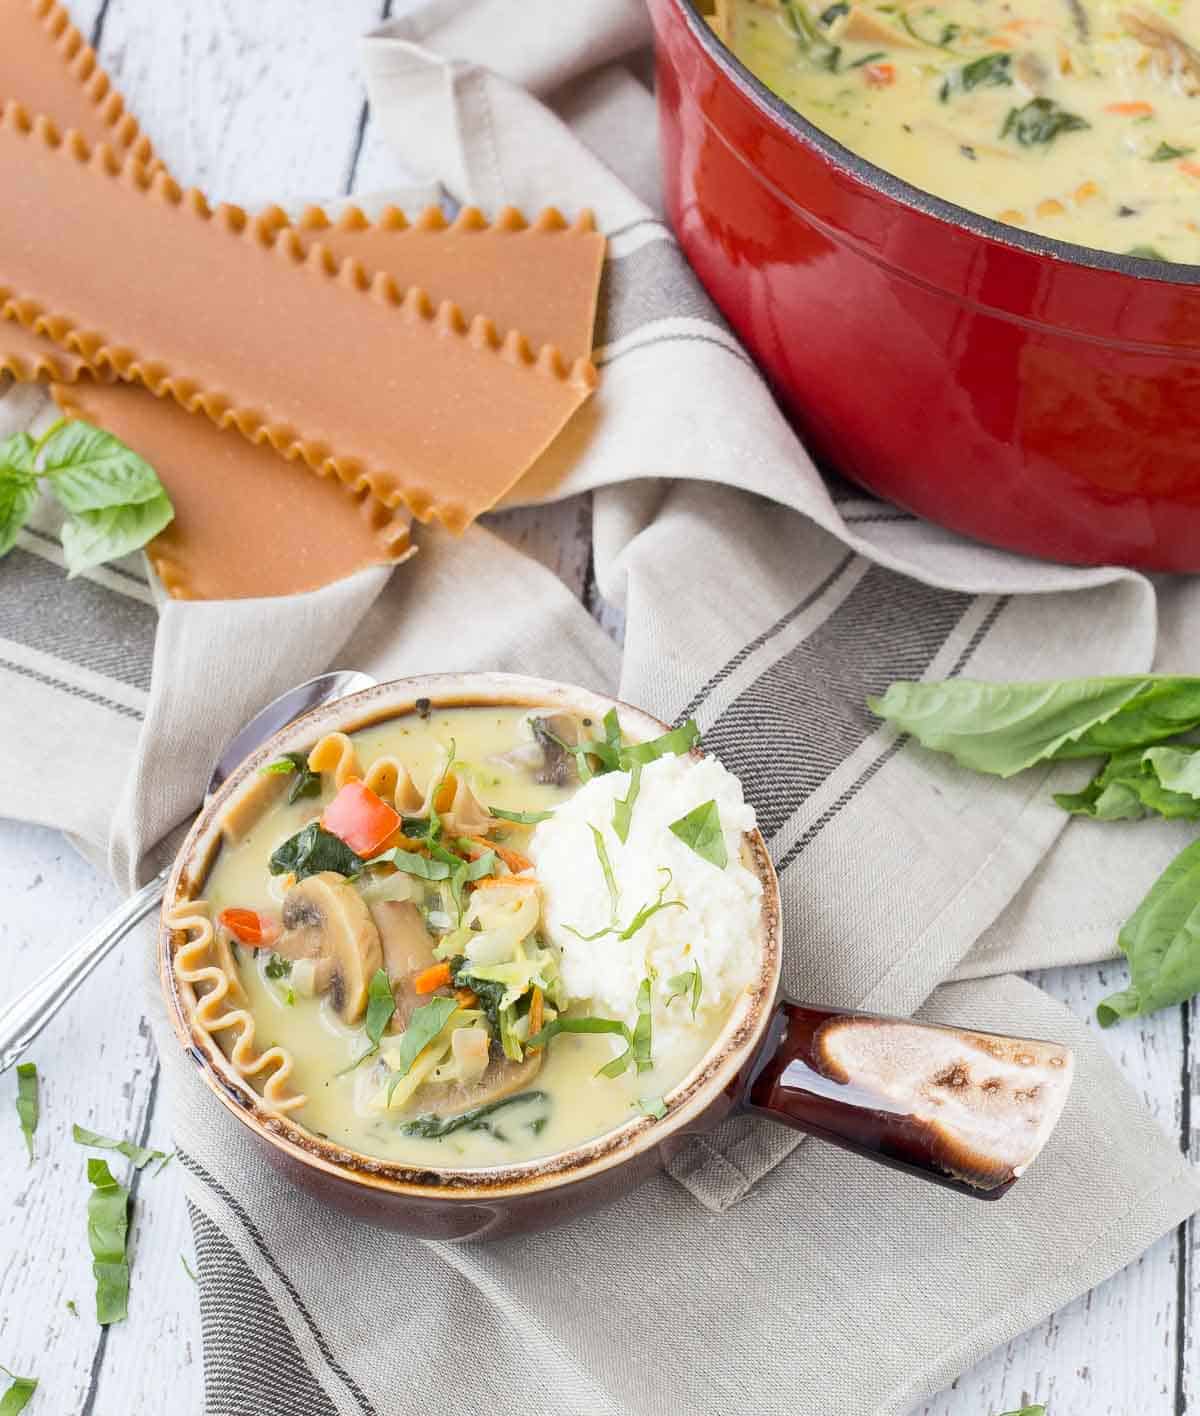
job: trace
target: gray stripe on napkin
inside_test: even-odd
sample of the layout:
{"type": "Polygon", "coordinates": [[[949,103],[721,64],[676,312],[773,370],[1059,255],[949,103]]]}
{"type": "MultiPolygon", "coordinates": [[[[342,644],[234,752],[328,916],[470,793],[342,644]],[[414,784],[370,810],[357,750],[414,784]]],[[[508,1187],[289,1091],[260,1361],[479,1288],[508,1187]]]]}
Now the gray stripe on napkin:
{"type": "Polygon", "coordinates": [[[139,689],[149,692],[157,616],[154,608],[140,600],[122,595],[86,578],[68,579],[60,567],[16,546],[0,562],[0,636],[139,689]]]}
{"type": "Polygon", "coordinates": [[[809,637],[781,657],[732,703],[704,735],[704,742],[741,778],[768,842],[807,797],[880,726],[865,707],[868,694],[882,693],[894,678],[920,678],[974,600],[971,595],[934,589],[878,566],[871,569],[832,614],[809,637]]]}
{"type": "Polygon", "coordinates": [[[201,1274],[200,1292],[207,1416],[247,1416],[258,1410],[256,1393],[271,1392],[275,1410],[298,1416],[339,1416],[336,1409],[304,1363],[301,1353],[266,1291],[227,1238],[207,1216],[189,1202],[188,1207],[201,1274]]]}
{"type": "Polygon", "coordinates": [[[600,347],[613,343],[654,322],[669,319],[702,320],[727,333],[728,327],[697,280],[674,241],[656,240],[644,245],[627,255],[608,259],[602,273],[595,343],[600,347]]]}
{"type": "Polygon", "coordinates": [[[144,715],[137,709],[94,692],[76,684],[72,684],[51,675],[40,672],[26,665],[16,663],[0,657],[0,669],[53,689],[140,722],[144,715]]]}

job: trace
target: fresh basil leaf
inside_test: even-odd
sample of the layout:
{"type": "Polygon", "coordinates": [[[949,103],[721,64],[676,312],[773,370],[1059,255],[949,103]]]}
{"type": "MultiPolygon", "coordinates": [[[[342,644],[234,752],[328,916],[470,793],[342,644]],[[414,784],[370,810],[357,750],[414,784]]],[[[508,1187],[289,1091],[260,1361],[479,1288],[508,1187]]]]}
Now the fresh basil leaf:
{"type": "Polygon", "coordinates": [[[110,433],[79,420],[70,420],[61,424],[46,437],[40,448],[42,470],[56,496],[66,510],[73,515],[111,508],[146,504],[166,493],[153,468],[135,452],[110,433]]]}
{"type": "Polygon", "coordinates": [[[301,799],[318,796],[322,790],[321,774],[310,770],[308,766],[307,754],[299,752],[288,753],[268,764],[260,770],[263,775],[286,774],[295,774],[296,780],[292,782],[286,799],[290,805],[301,799]]]}
{"type": "Polygon", "coordinates": [[[682,724],[662,735],[645,743],[629,744],[623,747],[620,754],[620,767],[627,770],[636,763],[647,763],[666,755],[682,755],[690,751],[700,739],[699,729],[694,719],[688,719],[682,724]]]}
{"type": "Polygon", "coordinates": [[[669,830],[702,858],[720,869],[724,869],[728,860],[727,849],[716,803],[714,799],[695,807],[691,812],[670,825],[669,830]]]}
{"type": "Polygon", "coordinates": [[[61,539],[69,578],[95,566],[119,558],[139,549],[161,531],[174,517],[174,507],[164,491],[152,499],[134,504],[111,506],[98,510],[73,514],[62,526],[61,539]]]}
{"type": "Polygon", "coordinates": [[[602,871],[610,901],[610,915],[611,923],[615,928],[619,903],[619,892],[604,838],[600,830],[593,825],[588,825],[593,837],[595,849],[602,871]]]}
{"type": "Polygon", "coordinates": [[[690,993],[690,1006],[691,1016],[695,1018],[702,994],[702,982],[701,971],[698,966],[667,979],[668,996],[665,1005],[668,1009],[676,997],[687,997],[690,993]]]}
{"type": "Polygon", "coordinates": [[[570,744],[543,726],[542,733],[560,748],[574,757],[577,771],[581,784],[589,781],[598,771],[592,767],[591,758],[599,763],[598,773],[603,774],[618,769],[622,753],[620,748],[606,740],[590,739],[577,744],[570,744]]]}
{"type": "MultiPolygon", "coordinates": [[[[357,876],[367,864],[339,838],[326,830],[315,820],[277,847],[269,858],[268,867],[272,875],[291,873],[299,880],[324,871],[330,871],[349,877],[357,876]]],[[[375,860],[388,859],[395,852],[389,852],[375,860]]]]}
{"type": "Polygon", "coordinates": [[[291,976],[293,961],[285,958],[276,953],[272,953],[264,967],[264,973],[267,978],[276,981],[291,976]]]}
{"type": "Polygon", "coordinates": [[[1118,946],[1129,962],[1130,987],[1100,1002],[1096,1013],[1102,1026],[1108,1027],[1121,1018],[1144,1015],[1185,1000],[1200,991],[1200,839],[1183,850],[1155,882],[1135,912],[1118,933],[1118,946]]]}
{"type": "Polygon", "coordinates": [[[668,1113],[668,1109],[662,1096],[656,1096],[647,1098],[637,1098],[631,1105],[637,1109],[642,1115],[655,1119],[663,1119],[668,1113]]]}
{"type": "MultiPolygon", "coordinates": [[[[1192,751],[1185,748],[1160,747],[1148,749],[1134,748],[1113,754],[1082,792],[1055,795],[1056,803],[1072,814],[1084,814],[1099,820],[1138,819],[1151,812],[1170,819],[1200,819],[1200,799],[1185,791],[1172,790],[1159,776],[1155,761],[1161,761],[1165,772],[1174,780],[1182,779],[1181,763],[1191,760],[1192,751]]],[[[1200,773],[1194,773],[1192,781],[1200,790],[1200,773]]]]}
{"type": "Polygon", "coordinates": [[[20,531],[27,521],[37,500],[38,491],[36,478],[2,462],[3,445],[0,445],[0,558],[14,546],[20,531]]]}
{"type": "Polygon", "coordinates": [[[526,1046],[532,1049],[544,1048],[554,1037],[561,1033],[592,1034],[610,1033],[622,1037],[627,1045],[624,1052],[599,1069],[596,1075],[602,1075],[611,1078],[621,1075],[635,1061],[634,1046],[634,1034],[623,1021],[593,1017],[573,1018],[560,1016],[547,1023],[541,1030],[527,1041],[526,1046]]]}
{"type": "Polygon", "coordinates": [[[16,1416],[23,1411],[36,1390],[38,1385],[38,1379],[18,1376],[0,1366],[0,1372],[10,1379],[10,1384],[0,1399],[0,1416],[16,1416]]]}
{"type": "Polygon", "coordinates": [[[396,1086],[408,1073],[420,1052],[434,1040],[443,1029],[451,1016],[459,1007],[455,999],[436,996],[428,1003],[413,1010],[407,1027],[400,1038],[395,1066],[390,1065],[390,1083],[387,1094],[387,1101],[389,1105],[396,1086]]]}
{"type": "Polygon", "coordinates": [[[122,1320],[128,1315],[129,1267],[126,1248],[128,1235],[129,1191],[114,1179],[105,1161],[91,1157],[87,1163],[87,1177],[93,1188],[88,1201],[88,1237],[93,1259],[93,1273],[96,1280],[97,1321],[104,1326],[122,1320]]]}
{"type": "Polygon", "coordinates": [[[1000,132],[1000,138],[1012,135],[1021,146],[1051,143],[1061,133],[1088,129],[1091,125],[1081,117],[1065,110],[1053,100],[1045,97],[1035,97],[1019,108],[1010,109],[1000,132]]]}
{"type": "Polygon", "coordinates": [[[428,857],[396,847],[367,861],[366,865],[370,866],[382,863],[390,863],[403,873],[429,881],[439,881],[448,879],[452,868],[444,861],[428,857]]]}
{"type": "Polygon", "coordinates": [[[867,706],[930,749],[946,752],[963,766],[1006,778],[1041,761],[1105,755],[1131,747],[1145,747],[1200,725],[1200,677],[1146,675],[1089,678],[1035,683],[991,683],[962,679],[928,683],[893,683],[881,698],[869,698],[867,706]]]}
{"type": "Polygon", "coordinates": [[[647,977],[640,984],[636,998],[637,1018],[633,1032],[632,1048],[635,1066],[639,1073],[650,1069],[652,1065],[651,1051],[652,1035],[652,989],[651,980],[647,977]]]}
{"type": "Polygon", "coordinates": [[[387,970],[379,968],[369,982],[364,1029],[370,1045],[345,1069],[337,1075],[343,1075],[354,1070],[365,1060],[378,1051],[385,1030],[395,1011],[395,999],[387,970]]]}
{"type": "Polygon", "coordinates": [[[553,810],[524,812],[504,810],[493,806],[487,808],[489,814],[498,819],[524,825],[535,825],[552,818],[554,814],[553,810]]]}
{"type": "Polygon", "coordinates": [[[1143,762],[1151,769],[1161,786],[1167,791],[1200,800],[1200,745],[1170,745],[1149,748],[1142,753],[1143,762]]]}
{"type": "Polygon", "coordinates": [[[1195,150],[1191,147],[1176,147],[1164,141],[1160,141],[1157,147],[1147,160],[1157,163],[1169,161],[1188,156],[1195,150]]]}
{"type": "Polygon", "coordinates": [[[132,1163],[135,1169],[140,1170],[152,1161],[158,1161],[160,1171],[171,1159],[171,1154],[158,1150],[140,1146],[130,1141],[109,1138],[75,1124],[72,1128],[72,1137],[75,1142],[85,1147],[110,1150],[120,1153],[132,1163]]]}
{"type": "Polygon", "coordinates": [[[401,1127],[401,1133],[408,1136],[417,1136],[427,1139],[442,1139],[460,1130],[488,1132],[499,1139],[503,1139],[487,1121],[499,1111],[518,1105],[549,1101],[549,1093],[539,1090],[531,1090],[502,1098],[448,1117],[442,1117],[432,1114],[417,1117],[401,1127]]]}
{"type": "Polygon", "coordinates": [[[17,1092],[16,1107],[20,1126],[27,1148],[30,1165],[34,1159],[34,1144],[33,1140],[39,1117],[39,1084],[36,1063],[20,1063],[17,1067],[17,1092]]]}
{"type": "Polygon", "coordinates": [[[612,823],[614,832],[623,845],[627,842],[632,818],[632,813],[640,790],[642,763],[634,761],[630,773],[630,782],[627,794],[624,798],[617,798],[614,804],[612,823]]]}

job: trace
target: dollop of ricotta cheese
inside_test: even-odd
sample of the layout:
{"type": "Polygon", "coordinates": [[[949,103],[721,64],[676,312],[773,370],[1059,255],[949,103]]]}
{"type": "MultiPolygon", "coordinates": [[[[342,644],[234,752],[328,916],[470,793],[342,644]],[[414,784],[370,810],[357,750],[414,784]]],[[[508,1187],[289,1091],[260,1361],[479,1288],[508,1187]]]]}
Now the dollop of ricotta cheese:
{"type": "Polygon", "coordinates": [[[613,772],[593,778],[534,831],[529,849],[544,896],[543,927],[547,940],[560,952],[563,986],[573,1002],[586,1002],[592,1015],[619,1019],[632,1026],[637,1020],[636,996],[643,979],[650,978],[655,1059],[677,1049],[697,1026],[711,1030],[715,1014],[723,1013],[752,978],[761,944],[762,884],[743,859],[743,835],[755,826],[754,810],[745,800],[739,780],[714,758],[668,755],[644,765],[626,840],[621,842],[613,826],[614,806],[630,793],[631,773],[613,772]],[[703,857],[669,828],[697,807],[715,801],[728,857],[722,868],[703,857]],[[692,1018],[690,995],[670,998],[679,989],[668,981],[699,968],[701,987],[696,1019],[692,1018]],[[660,898],[680,903],[654,911],[628,938],[622,938],[642,910],[660,898]],[[613,891],[609,886],[594,832],[598,833],[611,866],[613,891]]]}

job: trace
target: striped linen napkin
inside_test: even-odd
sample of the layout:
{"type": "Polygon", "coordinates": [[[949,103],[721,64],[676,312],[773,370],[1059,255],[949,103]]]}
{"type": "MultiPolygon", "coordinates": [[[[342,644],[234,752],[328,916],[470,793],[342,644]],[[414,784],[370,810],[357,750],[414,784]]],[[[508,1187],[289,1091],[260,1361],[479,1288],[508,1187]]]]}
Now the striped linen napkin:
{"type": "MultiPolygon", "coordinates": [[[[1177,845],[1171,830],[1067,822],[1049,794],[1079,777],[1068,765],[1005,782],[975,778],[923,753],[868,716],[864,699],[898,677],[1030,677],[1182,668],[1193,641],[1195,582],[1043,565],[970,544],[818,476],[752,365],[691,275],[656,208],[653,99],[640,78],[648,28],[638,0],[524,0],[518,26],[506,0],[437,0],[366,42],[369,97],[406,170],[482,207],[592,206],[610,239],[599,334],[600,391],[514,495],[525,502],[594,489],[594,561],[601,592],[627,614],[619,649],[551,573],[480,526],[458,540],[431,533],[416,560],[285,601],[164,602],[138,560],[65,581],[48,519],[35,521],[0,567],[0,811],[61,826],[128,887],[148,872],[195,808],[215,749],[266,699],[334,662],[383,676],[456,669],[521,670],[614,691],[668,720],[695,714],[707,742],[744,781],[781,873],[787,944],[785,987],[799,997],[1059,1039],[1078,1049],[1079,1079],[1058,1133],[1029,1176],[999,1205],[978,1205],[879,1170],[760,1120],[734,1119],[614,1208],[535,1239],[461,1248],[373,1231],[318,1206],[275,1176],[183,1062],[162,1017],[158,1029],[198,1248],[209,1416],[484,1411],[862,1416],[902,1413],[986,1352],[1121,1267],[1200,1205],[1200,1185],[1077,1019],[1009,971],[1108,956],[1119,923],[1177,845]],[[104,745],[83,766],[58,752],[64,739],[104,745]],[[445,604],[487,606],[446,630],[445,604]]],[[[16,388],[0,401],[0,434],[39,416],[38,392],[16,388]]]]}

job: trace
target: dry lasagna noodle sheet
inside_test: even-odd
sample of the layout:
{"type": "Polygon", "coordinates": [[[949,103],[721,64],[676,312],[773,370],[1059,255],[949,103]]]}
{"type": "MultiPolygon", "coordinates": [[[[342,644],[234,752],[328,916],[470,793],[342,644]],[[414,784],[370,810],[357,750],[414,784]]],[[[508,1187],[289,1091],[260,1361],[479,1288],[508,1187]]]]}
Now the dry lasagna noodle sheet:
{"type": "Polygon", "coordinates": [[[9,102],[0,121],[0,185],[10,206],[42,214],[34,230],[0,224],[0,311],[73,353],[106,376],[137,382],[283,453],[360,491],[365,486],[390,508],[403,503],[416,516],[460,530],[513,486],[595,386],[595,370],[585,358],[569,366],[552,344],[535,354],[524,336],[512,330],[502,341],[490,319],[479,315],[469,324],[452,300],[436,307],[418,286],[404,292],[385,271],[370,277],[353,257],[341,263],[317,240],[308,243],[269,212],[252,220],[237,206],[210,208],[202,195],[101,145],[92,149],[78,133],[62,138],[51,122],[9,102]],[[86,232],[99,230],[106,240],[102,279],[86,232]]]}
{"type": "MultiPolygon", "coordinates": [[[[176,520],[148,551],[172,595],[207,598],[294,593],[380,560],[397,560],[410,550],[400,512],[386,515],[361,485],[347,506],[337,505],[338,482],[289,475],[268,445],[254,447],[165,401],[156,407],[135,390],[93,388],[73,395],[76,412],[109,428],[154,463],[176,504],[176,520]],[[221,551],[221,517],[235,530],[228,512],[213,506],[211,475],[245,480],[249,499],[278,506],[270,535],[259,547],[257,567],[235,565],[221,551]],[[286,506],[270,479],[283,478],[286,506]]],[[[365,270],[386,270],[404,287],[420,286],[434,303],[451,298],[470,314],[487,312],[501,331],[519,326],[534,345],[554,344],[572,364],[590,352],[604,242],[586,216],[570,227],[553,212],[545,213],[530,227],[512,210],[489,225],[477,211],[467,210],[449,227],[435,208],[410,225],[396,209],[387,209],[373,222],[352,206],[333,222],[314,206],[295,225],[306,250],[315,237],[339,262],[350,256],[365,270]]],[[[153,162],[150,146],[62,7],[49,0],[0,0],[6,44],[0,55],[0,95],[62,118],[89,138],[105,141],[144,162],[153,162]]],[[[71,383],[95,371],[78,351],[57,349],[43,336],[11,319],[2,326],[0,366],[22,380],[49,379],[71,383]]],[[[260,230],[288,223],[277,207],[261,219],[260,230]]],[[[247,503],[239,491],[239,526],[247,503]]]]}

